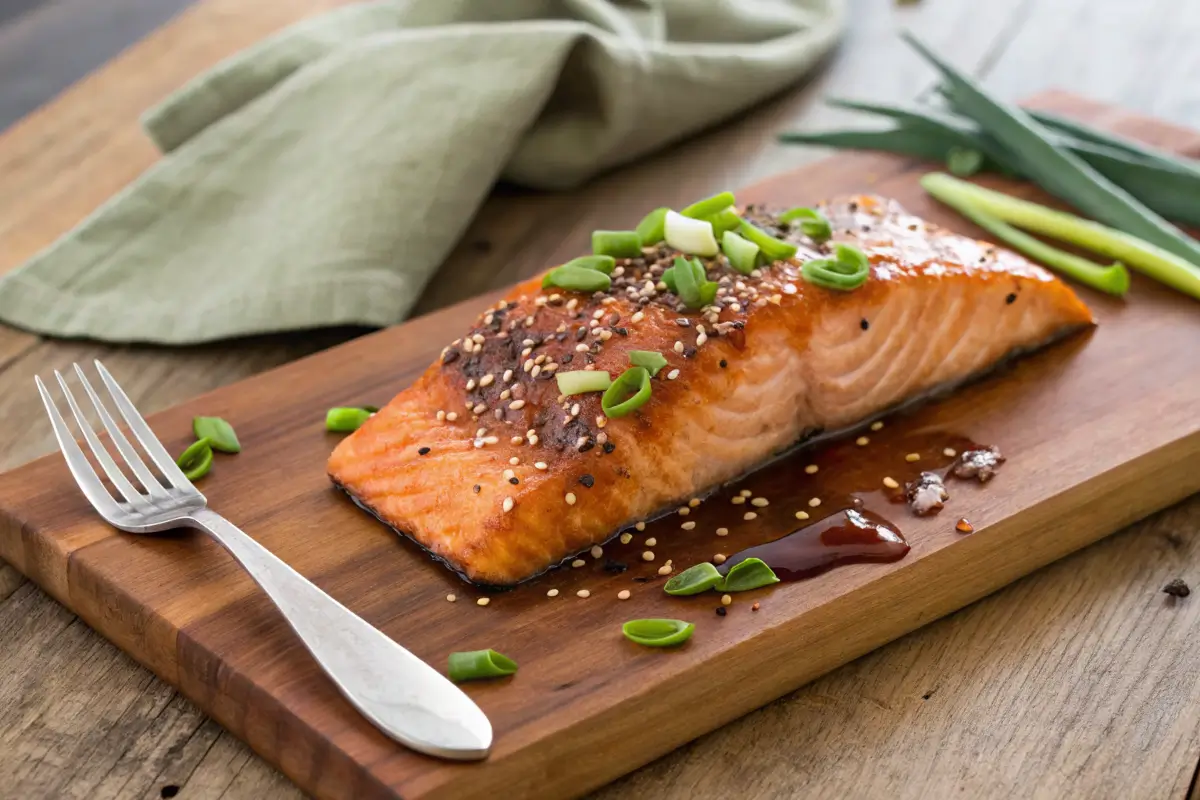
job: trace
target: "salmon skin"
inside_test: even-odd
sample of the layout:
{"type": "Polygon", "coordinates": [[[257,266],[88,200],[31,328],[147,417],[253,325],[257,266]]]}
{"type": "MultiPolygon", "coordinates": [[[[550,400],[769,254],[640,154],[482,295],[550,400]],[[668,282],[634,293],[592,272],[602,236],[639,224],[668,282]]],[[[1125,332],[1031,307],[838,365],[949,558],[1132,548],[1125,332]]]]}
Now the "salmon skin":
{"type": "Polygon", "coordinates": [[[714,305],[691,312],[658,279],[678,254],[663,245],[645,249],[643,258],[618,260],[610,290],[590,294],[541,287],[541,276],[515,286],[500,303],[484,311],[466,336],[451,343],[419,379],[337,446],[328,463],[329,477],[359,504],[473,583],[504,586],[529,578],[636,523],[745,473],[812,432],[845,429],[931,391],[978,375],[1004,360],[1094,323],[1089,310],[1061,280],[1010,251],[939,229],[882,198],[858,195],[821,207],[835,229],[832,242],[818,245],[764,211],[748,207],[744,214],[765,230],[800,247],[797,256],[742,276],[721,258],[705,260],[709,278],[720,285],[714,305]],[[617,377],[630,366],[630,350],[657,350],[670,362],[652,380],[652,398],[631,415],[609,420],[602,415],[600,392],[561,398],[554,374],[593,367],[617,377]],[[839,240],[859,247],[872,262],[868,281],[854,291],[837,291],[804,281],[802,262],[827,255],[839,240]]]}

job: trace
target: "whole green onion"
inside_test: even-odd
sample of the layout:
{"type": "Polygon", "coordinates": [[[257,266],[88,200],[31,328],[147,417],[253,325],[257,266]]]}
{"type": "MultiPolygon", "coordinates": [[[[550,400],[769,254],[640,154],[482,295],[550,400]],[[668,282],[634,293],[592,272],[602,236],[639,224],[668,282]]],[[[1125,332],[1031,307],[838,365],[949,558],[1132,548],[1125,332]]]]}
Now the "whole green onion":
{"type": "Polygon", "coordinates": [[[805,262],[802,266],[801,275],[806,281],[825,288],[842,291],[849,291],[859,288],[868,280],[870,273],[870,263],[865,254],[853,246],[839,243],[835,247],[835,258],[816,259],[805,262]]]}
{"type": "Polygon", "coordinates": [[[652,377],[657,375],[662,368],[668,365],[668,361],[660,352],[654,351],[633,350],[628,353],[631,365],[646,368],[652,377]]]}
{"type": "Polygon", "coordinates": [[[802,232],[816,243],[824,242],[832,236],[832,227],[828,219],[817,210],[806,207],[797,207],[784,212],[778,218],[780,222],[790,224],[798,222],[802,232]]]}
{"type": "Polygon", "coordinates": [[[176,461],[177,466],[181,469],[188,480],[195,481],[203,477],[210,471],[213,461],[213,451],[209,439],[202,438],[186,448],[176,461]]]}
{"type": "Polygon", "coordinates": [[[1120,262],[1188,295],[1200,300],[1200,270],[1173,253],[1121,231],[1060,211],[994,191],[939,173],[930,173],[921,179],[921,186],[937,199],[953,207],[968,205],[1011,225],[1076,245],[1120,262]]]}
{"type": "Polygon", "coordinates": [[[241,452],[240,443],[232,426],[222,418],[197,416],[193,420],[193,432],[198,440],[207,439],[212,449],[217,451],[234,454],[241,452]]]}
{"type": "Polygon", "coordinates": [[[748,275],[755,269],[760,251],[760,247],[756,244],[747,240],[732,231],[725,231],[722,237],[722,249],[732,267],[740,273],[748,275]]]}
{"type": "Polygon", "coordinates": [[[689,639],[694,631],[694,624],[682,620],[670,619],[638,619],[625,622],[622,626],[622,633],[627,639],[643,646],[658,647],[667,647],[680,645],[689,639]]]}
{"type": "Polygon", "coordinates": [[[726,191],[689,205],[681,210],[680,214],[686,217],[699,218],[707,218],[736,204],[735,197],[731,192],[726,191]]]}
{"type": "Polygon", "coordinates": [[[558,267],[550,271],[543,279],[542,288],[556,287],[572,291],[590,292],[605,291],[611,287],[611,279],[607,274],[595,269],[578,267],[567,264],[558,267]]]}
{"type": "Polygon", "coordinates": [[[607,275],[611,275],[615,267],[615,257],[608,255],[589,255],[575,258],[560,266],[566,267],[588,269],[599,271],[607,275]]]}
{"type": "Polygon", "coordinates": [[[642,245],[639,235],[634,231],[617,231],[597,230],[592,232],[592,250],[595,255],[608,256],[615,258],[633,258],[640,257],[642,245]]]}
{"type": "Polygon", "coordinates": [[[664,591],[668,594],[679,596],[685,596],[698,594],[713,588],[722,582],[723,577],[711,562],[701,562],[671,577],[664,586],[664,591]]]}
{"type": "Polygon", "coordinates": [[[557,372],[555,376],[560,393],[567,396],[597,391],[604,391],[612,384],[610,372],[597,370],[577,370],[565,372],[557,372]]]}
{"type": "Polygon", "coordinates": [[[798,250],[796,246],[773,237],[747,221],[743,220],[739,227],[739,233],[745,238],[758,245],[764,258],[769,262],[786,260],[795,256],[798,250]]]}
{"type": "Polygon", "coordinates": [[[602,412],[610,419],[626,416],[642,406],[650,399],[652,390],[649,371],[643,367],[630,367],[616,379],[603,394],[601,401],[602,412]]]}
{"type": "Polygon", "coordinates": [[[643,246],[655,245],[663,241],[665,234],[665,220],[666,212],[671,209],[660,207],[650,212],[637,224],[636,231],[643,246]]]}
{"type": "Polygon", "coordinates": [[[448,658],[448,677],[455,682],[513,675],[519,669],[515,661],[491,649],[451,653],[448,658]]]}
{"type": "Polygon", "coordinates": [[[328,409],[326,417],[326,430],[332,432],[351,432],[356,430],[370,418],[373,413],[364,408],[344,407],[328,409]]]}
{"type": "Polygon", "coordinates": [[[735,230],[740,226],[741,218],[733,208],[727,208],[713,215],[703,218],[712,225],[715,237],[720,238],[725,231],[735,230]]]}
{"type": "Polygon", "coordinates": [[[767,564],[758,558],[748,558],[735,564],[727,573],[719,584],[715,587],[718,591],[733,592],[747,591],[780,582],[779,579],[767,564]]]}

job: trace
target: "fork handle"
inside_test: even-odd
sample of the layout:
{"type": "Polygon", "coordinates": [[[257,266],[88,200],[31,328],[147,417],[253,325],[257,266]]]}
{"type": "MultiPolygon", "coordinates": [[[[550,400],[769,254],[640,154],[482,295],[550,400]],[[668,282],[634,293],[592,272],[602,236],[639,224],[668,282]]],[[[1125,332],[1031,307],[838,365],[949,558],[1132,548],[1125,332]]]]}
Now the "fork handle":
{"type": "Polygon", "coordinates": [[[192,526],[207,532],[233,556],[263,589],[327,675],[351,704],[386,734],[415,750],[445,758],[466,760],[486,757],[493,736],[489,720],[470,698],[446,678],[321,590],[237,527],[213,511],[205,509],[188,517],[192,526]]]}

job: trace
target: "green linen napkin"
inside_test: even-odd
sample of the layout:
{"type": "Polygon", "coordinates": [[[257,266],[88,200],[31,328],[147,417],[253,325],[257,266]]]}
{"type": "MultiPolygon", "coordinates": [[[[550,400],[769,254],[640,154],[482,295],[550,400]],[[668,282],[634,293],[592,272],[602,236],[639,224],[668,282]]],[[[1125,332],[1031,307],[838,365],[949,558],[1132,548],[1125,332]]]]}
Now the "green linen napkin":
{"type": "Polygon", "coordinates": [[[843,0],[393,0],[347,7],[298,24],[216,67],[145,115],[144,126],[165,155],[158,163],[66,236],[0,281],[0,320],[49,335],[180,344],[255,333],[344,324],[387,325],[403,320],[498,178],[541,189],[568,188],[719,121],[796,81],[835,43],[842,24],[843,0]]]}

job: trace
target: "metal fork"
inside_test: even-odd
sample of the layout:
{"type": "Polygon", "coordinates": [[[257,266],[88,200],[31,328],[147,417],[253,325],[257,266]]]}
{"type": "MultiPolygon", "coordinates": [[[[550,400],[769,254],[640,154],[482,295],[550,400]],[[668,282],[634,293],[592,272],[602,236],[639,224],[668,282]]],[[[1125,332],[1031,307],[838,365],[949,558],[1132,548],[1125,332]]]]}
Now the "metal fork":
{"type": "Polygon", "coordinates": [[[121,459],[145,491],[137,490],[99,439],[60,372],[54,373],[90,450],[122,499],[113,498],[88,460],[40,377],[35,379],[68,468],[91,505],[111,525],[129,533],[150,534],[182,527],[204,530],[233,556],[263,589],[336,687],[364,716],[387,735],[419,752],[460,761],[486,757],[493,737],[489,720],[471,699],[450,681],[332,598],[225,519],[208,508],[206,499],[187,479],[123,391],[99,360],[96,368],[126,426],[165,480],[156,478],[120,428],[78,364],[73,368],[121,459]]]}

